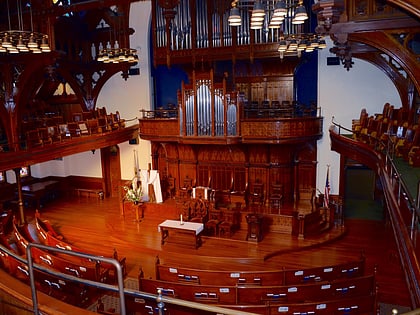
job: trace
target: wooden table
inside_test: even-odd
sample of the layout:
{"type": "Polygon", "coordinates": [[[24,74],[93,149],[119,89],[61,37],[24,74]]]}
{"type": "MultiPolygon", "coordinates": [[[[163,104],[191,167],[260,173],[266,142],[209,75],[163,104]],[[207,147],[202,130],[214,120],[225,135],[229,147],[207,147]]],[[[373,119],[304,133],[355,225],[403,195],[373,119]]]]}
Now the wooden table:
{"type": "Polygon", "coordinates": [[[182,245],[193,246],[196,250],[201,244],[201,238],[200,234],[204,228],[204,223],[186,222],[184,221],[181,225],[181,221],[175,220],[166,220],[160,224],[159,223],[158,229],[161,233],[161,242],[162,246],[165,242],[170,243],[168,242],[176,243],[182,245]]]}
{"type": "Polygon", "coordinates": [[[22,192],[23,198],[34,202],[36,208],[38,209],[42,206],[41,201],[43,199],[51,199],[55,198],[55,193],[56,195],[58,185],[58,181],[50,180],[45,181],[33,183],[31,184],[22,186],[22,192]]]}

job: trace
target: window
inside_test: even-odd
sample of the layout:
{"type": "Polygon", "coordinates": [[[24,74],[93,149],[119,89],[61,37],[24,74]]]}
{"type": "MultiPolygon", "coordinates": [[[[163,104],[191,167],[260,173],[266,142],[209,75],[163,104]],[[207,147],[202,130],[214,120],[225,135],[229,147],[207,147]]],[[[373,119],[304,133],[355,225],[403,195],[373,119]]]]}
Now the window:
{"type": "Polygon", "coordinates": [[[0,171],[0,183],[2,183],[6,182],[6,173],[4,171],[0,171]]]}

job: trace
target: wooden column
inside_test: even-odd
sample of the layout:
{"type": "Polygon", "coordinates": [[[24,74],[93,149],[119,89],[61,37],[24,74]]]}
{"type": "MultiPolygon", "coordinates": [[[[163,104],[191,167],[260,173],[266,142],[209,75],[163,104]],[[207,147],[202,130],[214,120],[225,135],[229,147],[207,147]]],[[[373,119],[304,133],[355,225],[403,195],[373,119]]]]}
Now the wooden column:
{"type": "Polygon", "coordinates": [[[20,224],[22,224],[26,223],[26,219],[25,219],[23,203],[22,187],[20,173],[21,168],[15,168],[14,170],[16,178],[17,189],[18,197],[18,205],[20,220],[20,224]]]}

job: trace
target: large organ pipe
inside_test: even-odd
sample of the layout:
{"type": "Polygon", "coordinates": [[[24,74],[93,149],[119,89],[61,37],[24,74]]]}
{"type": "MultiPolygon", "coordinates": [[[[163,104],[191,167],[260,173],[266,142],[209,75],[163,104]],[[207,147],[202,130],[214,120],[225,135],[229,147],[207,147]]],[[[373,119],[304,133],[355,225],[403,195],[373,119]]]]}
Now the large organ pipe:
{"type": "Polygon", "coordinates": [[[213,107],[214,107],[213,100],[213,94],[211,89],[212,87],[211,83],[208,79],[206,87],[207,103],[206,110],[206,122],[207,120],[206,133],[210,137],[213,133],[213,107]]]}
{"type": "Polygon", "coordinates": [[[217,85],[217,88],[213,81],[212,70],[210,73],[210,79],[206,78],[196,78],[195,70],[193,72],[193,83],[186,86],[183,81],[181,86],[182,90],[179,94],[179,98],[180,116],[183,122],[179,122],[182,124],[181,133],[187,136],[214,136],[219,137],[228,136],[233,136],[237,134],[239,126],[236,124],[239,120],[238,111],[236,104],[237,100],[235,100],[233,95],[226,94],[226,83],[223,79],[223,86],[217,85]]]}

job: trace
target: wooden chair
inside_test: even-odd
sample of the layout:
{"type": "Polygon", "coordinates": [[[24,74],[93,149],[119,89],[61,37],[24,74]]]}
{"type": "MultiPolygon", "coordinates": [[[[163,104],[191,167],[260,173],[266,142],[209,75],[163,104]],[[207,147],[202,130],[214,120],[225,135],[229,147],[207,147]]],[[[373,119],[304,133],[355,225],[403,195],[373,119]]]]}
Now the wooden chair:
{"type": "Polygon", "coordinates": [[[193,183],[192,179],[187,176],[184,180],[183,185],[179,190],[179,194],[180,198],[184,199],[191,198],[193,183]]]}
{"type": "Polygon", "coordinates": [[[98,117],[97,119],[99,127],[102,133],[109,131],[111,131],[111,127],[108,124],[107,118],[105,117],[98,117]]]}
{"type": "Polygon", "coordinates": [[[281,184],[275,183],[277,184],[272,184],[271,189],[271,191],[269,199],[270,203],[270,207],[271,209],[275,209],[279,212],[277,213],[280,214],[282,199],[283,201],[283,185],[281,184]]]}
{"type": "Polygon", "coordinates": [[[264,204],[264,184],[258,180],[251,186],[253,187],[249,197],[250,197],[251,204],[255,204],[262,205],[264,204]]]}
{"type": "Polygon", "coordinates": [[[171,176],[170,175],[167,179],[167,191],[169,198],[174,198],[176,194],[175,178],[171,176]]]}
{"type": "Polygon", "coordinates": [[[60,142],[62,140],[60,132],[58,128],[59,127],[55,125],[53,126],[48,126],[47,128],[50,139],[51,137],[52,142],[60,142]]]}
{"type": "Polygon", "coordinates": [[[86,122],[87,126],[90,131],[90,134],[96,134],[101,132],[101,128],[99,127],[98,120],[95,118],[91,119],[86,120],[86,122]]]}
{"type": "Polygon", "coordinates": [[[59,130],[61,137],[61,139],[71,139],[71,134],[70,132],[67,124],[59,124],[59,130]]]}
{"type": "Polygon", "coordinates": [[[80,135],[83,136],[90,135],[91,133],[89,129],[88,128],[87,124],[84,122],[79,122],[78,125],[80,131],[80,135]]]}
{"type": "Polygon", "coordinates": [[[43,144],[41,137],[40,137],[38,129],[34,129],[26,132],[26,144],[28,148],[34,148],[32,147],[42,146],[43,144]]]}
{"type": "Polygon", "coordinates": [[[235,231],[239,228],[239,224],[240,212],[235,209],[236,210],[230,210],[226,209],[222,211],[222,217],[221,221],[219,225],[219,237],[231,237],[235,231]]]}
{"type": "Polygon", "coordinates": [[[408,160],[408,154],[413,146],[419,146],[420,142],[420,131],[417,124],[412,127],[406,130],[404,138],[398,139],[397,143],[395,145],[395,156],[398,157],[402,157],[406,160],[408,160]]]}
{"type": "Polygon", "coordinates": [[[81,136],[80,127],[79,129],[79,124],[76,122],[70,122],[67,124],[68,130],[72,138],[76,137],[80,137],[81,136]]]}
{"type": "Polygon", "coordinates": [[[209,213],[209,219],[206,223],[206,230],[208,234],[208,235],[212,235],[215,236],[218,234],[219,230],[219,224],[221,223],[222,217],[222,211],[218,209],[211,209],[209,213]]]}
{"type": "Polygon", "coordinates": [[[79,122],[83,120],[83,114],[82,112],[78,112],[76,113],[72,113],[72,121],[75,122],[79,122]]]}
{"type": "Polygon", "coordinates": [[[92,111],[86,111],[82,112],[82,120],[85,121],[90,120],[88,119],[93,119],[94,117],[94,115],[92,111]]]}
{"type": "Polygon", "coordinates": [[[299,212],[306,213],[313,212],[315,209],[315,188],[301,188],[298,193],[298,197],[297,208],[299,212]]]}
{"type": "Polygon", "coordinates": [[[40,127],[42,128],[38,128],[39,136],[41,138],[42,142],[43,145],[47,144],[51,144],[52,143],[52,139],[49,134],[48,132],[48,128],[46,127],[40,127]]]}
{"type": "Polygon", "coordinates": [[[186,218],[188,218],[188,221],[206,224],[209,218],[209,214],[211,206],[209,202],[207,200],[201,199],[192,199],[187,201],[186,201],[183,206],[183,215],[186,215],[186,218]]]}

